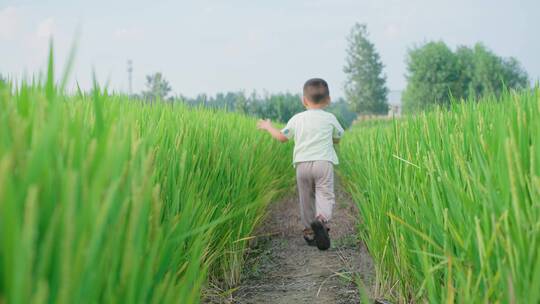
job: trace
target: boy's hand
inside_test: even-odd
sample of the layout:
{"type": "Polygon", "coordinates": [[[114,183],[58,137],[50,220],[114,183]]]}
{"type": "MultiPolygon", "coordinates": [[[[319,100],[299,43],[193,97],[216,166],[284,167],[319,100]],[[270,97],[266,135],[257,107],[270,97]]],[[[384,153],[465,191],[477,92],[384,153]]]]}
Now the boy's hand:
{"type": "Polygon", "coordinates": [[[271,135],[272,137],[281,142],[287,142],[288,138],[284,135],[277,129],[273,127],[270,120],[266,119],[267,120],[259,120],[257,123],[258,130],[259,129],[268,131],[271,135]]]}
{"type": "Polygon", "coordinates": [[[258,129],[264,130],[268,130],[272,128],[273,127],[270,120],[269,119],[263,120],[262,119],[258,121],[257,124],[258,129]]]}

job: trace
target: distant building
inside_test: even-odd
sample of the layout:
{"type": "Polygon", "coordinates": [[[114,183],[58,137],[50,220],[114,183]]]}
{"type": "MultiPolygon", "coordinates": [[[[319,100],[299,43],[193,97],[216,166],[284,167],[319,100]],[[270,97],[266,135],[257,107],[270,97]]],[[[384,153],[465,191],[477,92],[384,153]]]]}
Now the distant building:
{"type": "Polygon", "coordinates": [[[391,117],[396,117],[401,116],[402,112],[402,101],[401,99],[402,95],[402,91],[396,91],[398,90],[394,91],[390,91],[388,94],[388,101],[389,107],[388,116],[391,117]]]}
{"type": "Polygon", "coordinates": [[[401,99],[402,95],[402,91],[393,90],[395,91],[389,91],[387,98],[388,98],[388,103],[389,109],[387,115],[360,114],[358,115],[356,120],[352,124],[359,123],[363,121],[374,120],[389,120],[395,117],[398,117],[402,115],[402,103],[401,99]]]}

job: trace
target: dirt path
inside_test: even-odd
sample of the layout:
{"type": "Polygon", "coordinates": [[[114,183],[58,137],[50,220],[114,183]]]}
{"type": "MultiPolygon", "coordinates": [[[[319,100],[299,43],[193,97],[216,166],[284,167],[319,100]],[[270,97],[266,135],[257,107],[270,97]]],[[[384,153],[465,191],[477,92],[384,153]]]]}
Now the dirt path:
{"type": "Polygon", "coordinates": [[[317,303],[360,303],[359,289],[353,280],[362,279],[370,296],[373,283],[373,270],[372,261],[363,243],[357,240],[358,214],[357,208],[351,198],[338,184],[336,188],[336,203],[334,219],[330,226],[331,230],[332,247],[327,251],[320,251],[315,247],[307,246],[302,238],[302,227],[300,223],[296,192],[270,207],[269,213],[256,235],[269,235],[265,237],[259,237],[250,251],[243,275],[242,284],[227,302],[248,304],[281,303],[286,304],[317,303]]]}

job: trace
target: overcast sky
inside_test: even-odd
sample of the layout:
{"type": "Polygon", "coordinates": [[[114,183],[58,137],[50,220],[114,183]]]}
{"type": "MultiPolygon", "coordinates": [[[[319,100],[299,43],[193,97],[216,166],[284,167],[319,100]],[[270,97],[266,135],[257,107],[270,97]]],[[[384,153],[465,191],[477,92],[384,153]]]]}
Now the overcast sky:
{"type": "Polygon", "coordinates": [[[313,77],[323,77],[329,81],[334,96],[343,96],[343,70],[347,35],[354,22],[366,23],[372,39],[383,60],[390,90],[402,90],[405,86],[405,57],[408,48],[430,40],[443,40],[453,47],[462,44],[470,45],[480,41],[502,56],[515,56],[534,80],[540,79],[540,0],[457,0],[447,1],[425,0],[331,0],[325,1],[311,0],[153,1],[121,0],[115,1],[33,0],[0,0],[0,73],[18,77],[35,74],[45,67],[49,36],[54,35],[57,70],[61,70],[79,26],[78,48],[73,77],[85,88],[90,87],[93,68],[101,84],[107,82],[114,90],[127,90],[128,85],[126,67],[127,59],[134,61],[134,92],[143,89],[146,74],[161,71],[170,82],[174,92],[192,96],[202,92],[213,94],[219,91],[239,90],[276,92],[280,91],[299,92],[304,80],[313,77]]]}

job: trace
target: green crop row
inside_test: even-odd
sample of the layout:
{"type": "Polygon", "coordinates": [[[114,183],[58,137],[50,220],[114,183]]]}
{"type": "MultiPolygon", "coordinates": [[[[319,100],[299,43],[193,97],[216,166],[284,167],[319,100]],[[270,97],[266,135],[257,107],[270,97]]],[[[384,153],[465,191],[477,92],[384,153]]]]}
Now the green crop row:
{"type": "Polygon", "coordinates": [[[449,111],[441,110],[412,117],[408,117],[383,125],[369,128],[357,127],[346,136],[341,147],[341,174],[359,206],[364,221],[360,231],[374,259],[381,293],[401,302],[460,303],[540,303],[540,89],[533,90],[517,93],[507,92],[498,100],[489,96],[480,101],[457,104],[449,111]]]}
{"type": "Polygon", "coordinates": [[[210,278],[230,287],[238,281],[246,242],[270,201],[290,188],[294,181],[290,161],[291,146],[275,144],[255,129],[255,121],[239,115],[201,109],[193,110],[174,104],[158,103],[148,104],[119,95],[110,95],[96,87],[91,94],[63,95],[55,84],[51,64],[46,83],[23,84],[16,88],[8,83],[0,83],[0,303],[196,303],[200,301],[201,290],[210,278]]]}

